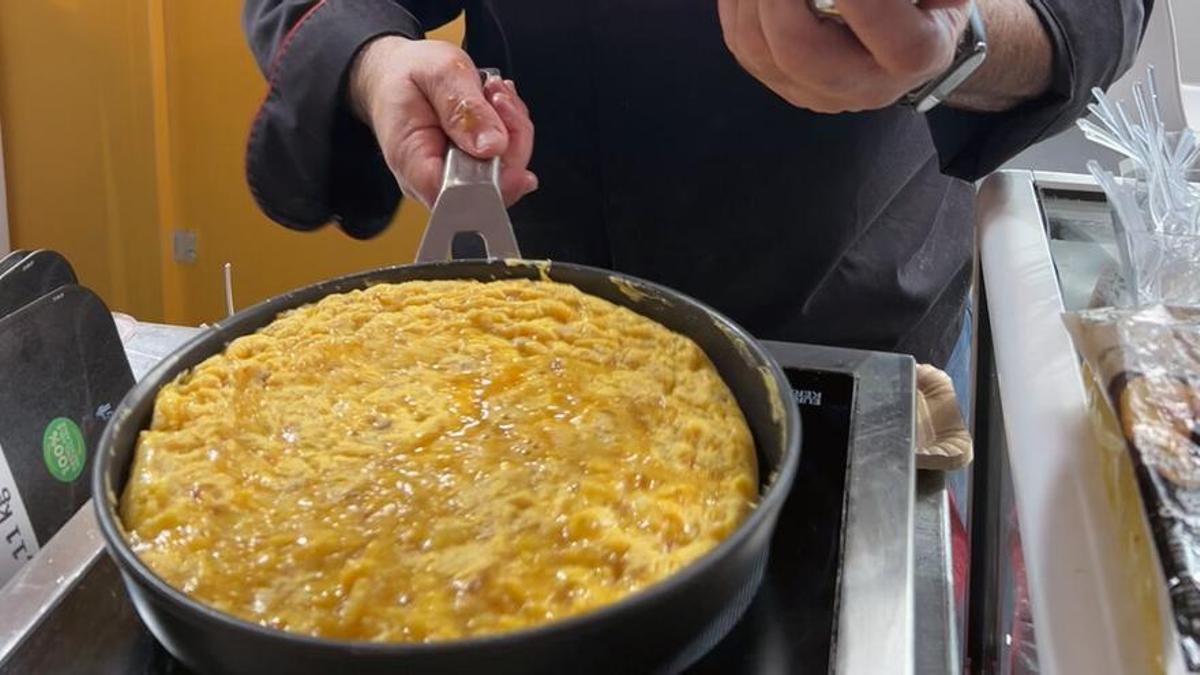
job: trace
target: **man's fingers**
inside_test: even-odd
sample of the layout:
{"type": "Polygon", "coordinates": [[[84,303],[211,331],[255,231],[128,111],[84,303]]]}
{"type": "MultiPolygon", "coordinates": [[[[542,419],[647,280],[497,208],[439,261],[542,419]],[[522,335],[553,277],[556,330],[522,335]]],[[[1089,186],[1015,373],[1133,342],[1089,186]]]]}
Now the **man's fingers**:
{"type": "Polygon", "coordinates": [[[919,5],[922,9],[928,10],[937,9],[942,9],[956,7],[967,7],[969,0],[920,0],[919,5]]]}
{"type": "MultiPolygon", "coordinates": [[[[494,96],[501,93],[506,94],[510,97],[520,115],[526,118],[530,118],[530,111],[526,104],[517,93],[515,83],[511,80],[507,79],[503,80],[497,77],[489,76],[484,84],[484,94],[486,99],[491,103],[494,96]]],[[[501,116],[503,122],[503,115],[501,116]]]]}
{"type": "Polygon", "coordinates": [[[509,136],[509,146],[502,156],[501,189],[507,203],[511,204],[538,187],[536,177],[526,169],[532,154],[534,139],[534,127],[527,114],[507,88],[492,93],[490,101],[505,125],[509,136]]]}
{"type": "Polygon", "coordinates": [[[509,138],[508,147],[502,156],[501,189],[506,203],[510,205],[538,187],[537,177],[527,169],[532,153],[534,138],[534,127],[529,117],[528,108],[516,93],[515,83],[490,76],[484,84],[485,96],[504,124],[509,138]]]}
{"type": "Polygon", "coordinates": [[[422,93],[405,77],[404,86],[391,90],[389,98],[383,99],[378,112],[374,117],[374,131],[385,160],[404,193],[427,206],[432,204],[439,189],[447,141],[436,112],[422,93]]]}
{"type": "Polygon", "coordinates": [[[737,30],[736,37],[740,60],[759,76],[772,80],[777,80],[777,69],[763,31],[759,9],[759,0],[739,0],[737,16],[737,30]]]}
{"type": "Polygon", "coordinates": [[[502,91],[508,93],[514,100],[522,114],[526,116],[530,114],[528,107],[517,92],[515,82],[510,79],[491,78],[491,76],[485,84],[485,92],[486,98],[490,101],[494,94],[502,91]]]}
{"type": "Polygon", "coordinates": [[[718,0],[718,16],[724,40],[727,47],[732,53],[735,49],[734,38],[736,30],[737,7],[739,0],[718,0]]]}
{"type": "Polygon", "coordinates": [[[489,74],[483,82],[482,89],[485,100],[491,101],[492,98],[496,93],[508,91],[507,87],[502,79],[494,75],[489,74]]]}
{"type": "Polygon", "coordinates": [[[804,3],[793,0],[757,0],[764,39],[775,63],[791,80],[805,82],[812,88],[834,92],[852,91],[863,84],[864,75],[876,69],[871,55],[847,28],[839,23],[818,18],[804,3]]]}
{"type": "Polygon", "coordinates": [[[416,199],[428,208],[434,203],[441,186],[446,148],[446,136],[440,128],[435,126],[427,126],[413,131],[403,138],[395,149],[389,152],[388,162],[391,167],[399,185],[406,196],[416,199]]]}
{"type": "Polygon", "coordinates": [[[966,17],[967,0],[890,0],[839,0],[839,8],[845,24],[816,17],[804,0],[718,0],[718,13],[726,46],[744,69],[784,99],[797,106],[828,113],[882,108],[894,103],[902,94],[945,68],[952,60],[955,46],[966,17]]]}
{"type": "MultiPolygon", "coordinates": [[[[533,127],[524,104],[514,95],[512,86],[493,76],[481,83],[472,67],[469,83],[458,77],[429,82],[435,89],[426,93],[418,111],[410,106],[407,116],[409,123],[396,147],[388,154],[388,162],[405,194],[430,208],[440,190],[448,137],[472,155],[487,157],[499,155],[502,163],[501,187],[506,203],[510,204],[537,188],[537,179],[527,168],[533,145],[533,127]],[[477,152],[481,146],[473,143],[472,135],[489,129],[500,132],[504,141],[498,154],[493,145],[490,152],[477,152]],[[448,102],[451,96],[465,103],[478,126],[470,130],[462,128],[462,121],[452,116],[465,114],[463,103],[453,107],[437,105],[439,101],[448,102]]],[[[420,88],[424,83],[414,78],[420,88]]]]}
{"type": "Polygon", "coordinates": [[[362,106],[387,163],[405,195],[429,207],[435,201],[442,184],[445,153],[450,142],[479,159],[499,158],[505,169],[506,195],[513,201],[534,188],[537,180],[526,169],[532,151],[533,133],[527,110],[516,94],[513,85],[493,76],[484,84],[470,58],[463,51],[445,42],[380,39],[367,48],[375,58],[359,60],[356,82],[363,88],[362,106]],[[488,99],[497,95],[500,111],[488,99]]]}
{"type": "Polygon", "coordinates": [[[757,15],[757,0],[718,0],[718,11],[724,42],[732,55],[742,68],[752,75],[770,86],[777,76],[764,60],[769,58],[769,52],[762,37],[757,15]]]}
{"type": "Polygon", "coordinates": [[[502,154],[508,146],[508,135],[500,118],[484,98],[483,87],[478,72],[467,56],[459,50],[453,49],[445,57],[432,59],[428,65],[414,71],[413,79],[432,105],[446,134],[462,149],[478,158],[489,158],[502,154]]]}
{"type": "MultiPolygon", "coordinates": [[[[907,0],[839,0],[839,9],[846,23],[883,69],[895,75],[917,79],[944,69],[953,57],[953,48],[957,41],[954,28],[935,13],[912,4],[907,0]]],[[[966,1],[958,3],[965,7],[966,1]]]]}
{"type": "Polygon", "coordinates": [[[780,74],[772,61],[770,50],[763,34],[758,8],[758,0],[739,0],[737,18],[737,32],[736,36],[739,59],[759,77],[777,81],[780,74]]]}

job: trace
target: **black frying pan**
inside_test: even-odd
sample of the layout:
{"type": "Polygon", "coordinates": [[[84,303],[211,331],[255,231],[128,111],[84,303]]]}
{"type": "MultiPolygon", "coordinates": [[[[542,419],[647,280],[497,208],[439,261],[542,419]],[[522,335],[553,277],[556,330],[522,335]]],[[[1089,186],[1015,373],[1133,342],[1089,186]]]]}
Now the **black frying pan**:
{"type": "Polygon", "coordinates": [[[578,265],[510,260],[445,261],[455,232],[470,231],[482,234],[493,257],[500,250],[517,251],[496,185],[498,166],[481,163],[451,149],[445,182],[421,251],[444,261],[392,267],[333,279],[282,295],[233,315],[197,337],[160,363],[121,402],[99,445],[93,487],[99,525],[139,616],[168,651],[196,672],[247,673],[514,673],[628,673],[680,671],[713,646],[741,616],[761,581],[775,523],[792,482],[800,453],[800,420],[786,378],[772,357],[745,331],[707,306],[672,290],[618,273],[578,265]],[[539,627],[494,636],[421,644],[389,644],[335,641],[298,635],[246,622],[202,605],[165,583],[135,556],[122,535],[117,510],[140,431],[149,426],[156,392],[181,372],[222,351],[231,340],[263,328],[281,312],[339,293],[383,282],[442,279],[492,279],[549,278],[629,308],[693,339],[704,349],[736,397],[756,440],[761,486],[761,502],[734,533],[712,551],[665,580],[607,607],[539,627]],[[484,212],[491,222],[471,221],[484,212]]]}

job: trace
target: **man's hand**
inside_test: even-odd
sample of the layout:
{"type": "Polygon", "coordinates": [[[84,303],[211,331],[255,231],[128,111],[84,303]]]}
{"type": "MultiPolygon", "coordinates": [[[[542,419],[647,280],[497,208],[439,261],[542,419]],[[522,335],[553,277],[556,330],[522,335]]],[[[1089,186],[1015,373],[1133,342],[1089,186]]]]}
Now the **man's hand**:
{"type": "Polygon", "coordinates": [[[532,153],[534,131],[527,107],[517,94],[513,82],[491,77],[483,84],[468,54],[445,42],[388,36],[371,41],[360,53],[351,68],[348,83],[349,102],[357,115],[372,128],[388,165],[404,193],[430,207],[440,189],[448,137],[466,152],[482,159],[501,157],[501,189],[506,203],[511,204],[538,187],[537,177],[526,169],[532,153]]]}
{"type": "Polygon", "coordinates": [[[719,14],[726,44],[743,68],[791,104],[825,114],[883,108],[949,68],[968,18],[967,0],[924,0],[917,6],[909,0],[839,0],[838,7],[845,24],[816,16],[804,0],[719,0],[719,14]]]}

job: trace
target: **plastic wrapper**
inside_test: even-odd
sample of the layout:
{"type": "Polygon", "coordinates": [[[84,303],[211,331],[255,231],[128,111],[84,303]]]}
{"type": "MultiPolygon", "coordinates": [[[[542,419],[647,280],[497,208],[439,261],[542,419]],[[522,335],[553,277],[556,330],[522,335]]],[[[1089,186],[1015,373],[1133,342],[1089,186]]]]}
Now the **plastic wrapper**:
{"type": "MultiPolygon", "coordinates": [[[[1113,212],[1119,268],[1099,277],[1092,301],[1115,306],[1066,314],[1065,321],[1092,381],[1087,384],[1106,492],[1114,513],[1112,525],[1121,534],[1130,594],[1134,594],[1148,641],[1163,641],[1165,628],[1159,618],[1168,614],[1175,624],[1184,663],[1190,672],[1200,672],[1200,321],[1200,187],[1196,165],[1200,158],[1200,143],[1192,130],[1170,131],[1163,126],[1151,66],[1146,83],[1133,86],[1135,115],[1097,89],[1090,119],[1078,123],[1088,138],[1125,156],[1118,178],[1091,161],[1087,166],[1104,191],[1113,212]],[[1170,602],[1169,612],[1160,612],[1162,579],[1170,602]],[[1146,545],[1147,534],[1155,546],[1146,545]]],[[[1147,671],[1163,671],[1163,653],[1157,648],[1147,671]]]]}
{"type": "Polygon", "coordinates": [[[1107,395],[1085,365],[1084,370],[1087,405],[1096,443],[1090,448],[1098,464],[1119,555],[1118,569],[1123,578],[1122,591],[1131,597],[1133,614],[1124,625],[1124,630],[1137,632],[1131,637],[1142,645],[1140,667],[1130,671],[1148,674],[1165,673],[1168,654],[1179,652],[1173,631],[1166,630],[1172,614],[1163,581],[1163,576],[1137,482],[1134,463],[1116,415],[1109,404],[1107,395]]]}
{"type": "Polygon", "coordinates": [[[1185,663],[1191,672],[1200,672],[1200,308],[1159,306],[1143,309],[1106,308],[1068,314],[1065,319],[1075,344],[1108,402],[1130,458],[1167,589],[1185,663]]]}

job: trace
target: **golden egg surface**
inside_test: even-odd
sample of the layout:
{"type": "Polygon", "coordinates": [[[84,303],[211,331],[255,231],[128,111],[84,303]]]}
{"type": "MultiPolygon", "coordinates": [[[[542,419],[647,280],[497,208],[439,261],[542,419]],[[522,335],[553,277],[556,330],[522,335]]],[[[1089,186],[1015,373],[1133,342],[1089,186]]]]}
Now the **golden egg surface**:
{"type": "Polygon", "coordinates": [[[142,432],[119,510],[127,537],[137,555],[168,583],[210,606],[251,622],[308,635],[350,640],[421,642],[490,634],[534,626],[601,607],[661,580],[713,548],[736,528],[755,505],[758,482],[753,440],[737,403],[702,350],[694,342],[628,309],[552,281],[412,281],[334,295],[284,314],[255,334],[244,336],[160,390],[150,428],[142,432]]]}

